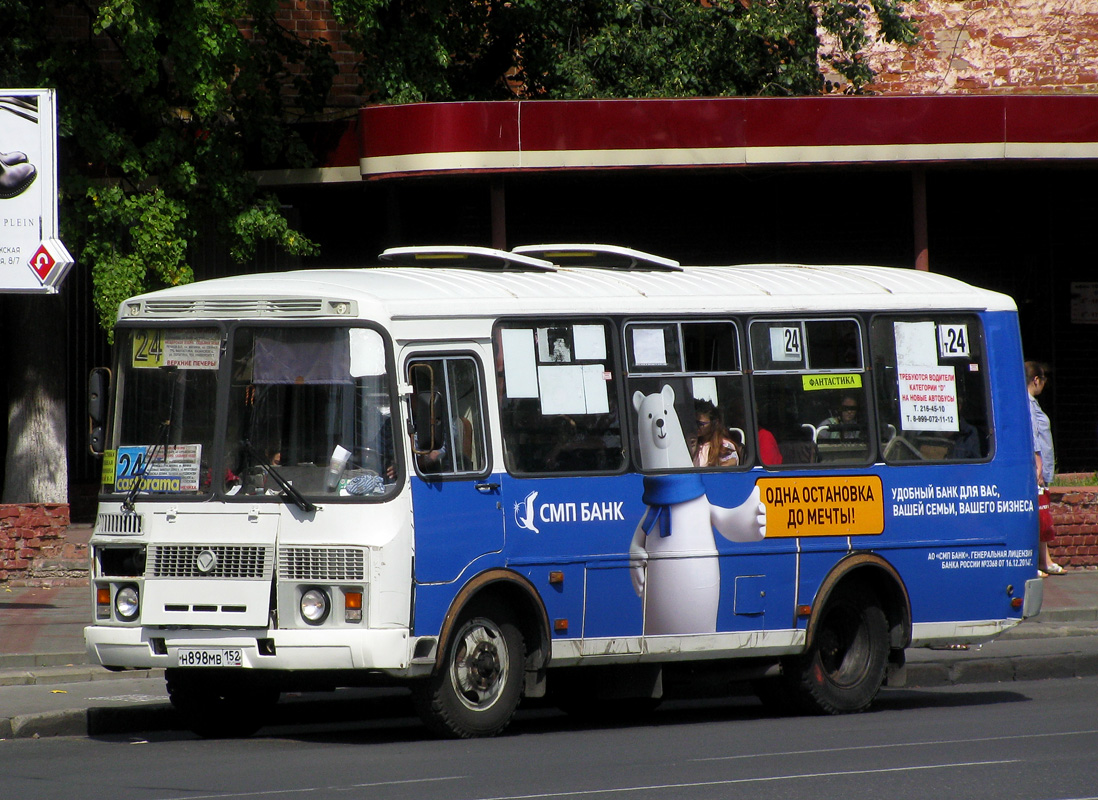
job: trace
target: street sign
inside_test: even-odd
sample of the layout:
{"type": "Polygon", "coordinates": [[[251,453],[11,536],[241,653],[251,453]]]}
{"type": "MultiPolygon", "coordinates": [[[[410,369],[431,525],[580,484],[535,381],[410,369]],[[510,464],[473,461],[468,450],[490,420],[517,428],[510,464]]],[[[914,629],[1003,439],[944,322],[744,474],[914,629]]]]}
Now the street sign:
{"type": "Polygon", "coordinates": [[[0,293],[55,293],[74,261],[58,237],[56,146],[57,138],[56,97],[52,89],[0,89],[0,293]]]}

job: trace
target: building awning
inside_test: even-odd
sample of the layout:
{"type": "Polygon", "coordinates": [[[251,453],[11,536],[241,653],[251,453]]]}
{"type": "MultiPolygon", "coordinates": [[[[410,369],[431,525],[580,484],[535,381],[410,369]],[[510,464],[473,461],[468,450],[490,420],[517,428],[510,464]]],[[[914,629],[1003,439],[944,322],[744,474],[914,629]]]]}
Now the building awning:
{"type": "Polygon", "coordinates": [[[504,173],[571,170],[647,168],[744,168],[769,166],[1098,159],[1098,96],[959,96],[631,99],[566,101],[512,101],[429,103],[363,107],[320,169],[264,174],[265,184],[368,180],[432,174],[504,173]]]}

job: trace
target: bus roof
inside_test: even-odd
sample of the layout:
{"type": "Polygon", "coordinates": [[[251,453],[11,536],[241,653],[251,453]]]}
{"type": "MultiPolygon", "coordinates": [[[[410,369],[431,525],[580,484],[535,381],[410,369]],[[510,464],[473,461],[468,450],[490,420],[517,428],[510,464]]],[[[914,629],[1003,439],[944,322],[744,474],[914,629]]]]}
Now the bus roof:
{"type": "Polygon", "coordinates": [[[925,309],[1016,310],[1015,302],[1006,295],[974,287],[944,275],[903,268],[777,264],[726,266],[684,266],[674,271],[627,271],[586,267],[560,267],[547,271],[514,271],[442,266],[321,269],[221,278],[144,294],[122,303],[118,319],[233,319],[241,317],[290,318],[347,316],[383,320],[442,318],[467,319],[526,313],[602,315],[606,314],[823,313],[925,309]]]}

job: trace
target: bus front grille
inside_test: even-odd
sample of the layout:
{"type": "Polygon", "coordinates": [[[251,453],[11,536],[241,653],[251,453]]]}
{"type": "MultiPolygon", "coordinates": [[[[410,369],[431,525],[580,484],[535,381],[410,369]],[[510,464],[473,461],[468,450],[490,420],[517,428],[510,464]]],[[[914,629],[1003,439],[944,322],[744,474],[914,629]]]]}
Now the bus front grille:
{"type": "Polygon", "coordinates": [[[280,580],[311,581],[364,581],[366,577],[366,566],[365,551],[357,548],[341,548],[285,547],[280,549],[278,571],[280,580]]]}
{"type": "Polygon", "coordinates": [[[140,535],[143,531],[143,516],[135,513],[110,513],[104,512],[97,515],[95,530],[96,534],[127,535],[140,535]]]}
{"type": "Polygon", "coordinates": [[[185,545],[149,545],[147,577],[161,578],[266,579],[270,577],[270,567],[269,546],[185,545]]]}

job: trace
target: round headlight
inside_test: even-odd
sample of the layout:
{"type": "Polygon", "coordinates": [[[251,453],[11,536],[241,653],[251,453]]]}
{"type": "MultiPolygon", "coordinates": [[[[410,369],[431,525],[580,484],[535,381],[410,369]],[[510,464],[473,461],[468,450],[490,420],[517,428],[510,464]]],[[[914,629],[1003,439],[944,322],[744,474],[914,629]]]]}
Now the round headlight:
{"type": "Polygon", "coordinates": [[[307,590],[303,593],[300,602],[300,609],[302,617],[310,624],[318,625],[324,622],[329,613],[331,604],[329,596],[324,590],[317,588],[307,590]]]}
{"type": "Polygon", "coordinates": [[[138,616],[139,610],[139,594],[136,586],[127,585],[117,590],[114,603],[116,613],[119,618],[124,621],[132,621],[138,616]]]}

